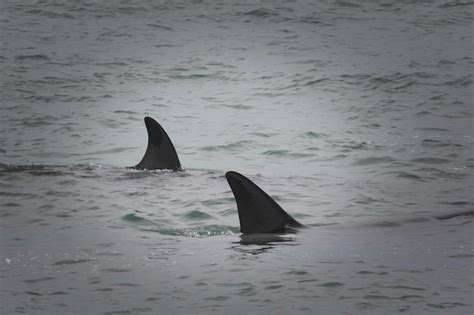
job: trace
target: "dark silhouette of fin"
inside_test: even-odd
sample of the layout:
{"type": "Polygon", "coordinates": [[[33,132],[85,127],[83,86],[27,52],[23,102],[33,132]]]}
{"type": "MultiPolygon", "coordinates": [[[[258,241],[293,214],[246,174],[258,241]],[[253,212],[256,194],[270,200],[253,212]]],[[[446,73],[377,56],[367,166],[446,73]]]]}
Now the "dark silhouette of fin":
{"type": "Polygon", "coordinates": [[[148,145],[145,154],[140,163],[133,167],[139,169],[150,169],[148,170],[162,169],[179,170],[181,169],[181,165],[174,147],[170,139],[165,131],[158,122],[149,117],[145,117],[144,119],[148,134],[148,145]]]}
{"type": "Polygon", "coordinates": [[[284,211],[273,199],[254,183],[242,175],[236,172],[230,171],[225,175],[235,197],[237,205],[241,229],[241,232],[245,234],[260,233],[282,233],[295,232],[295,228],[304,227],[284,211]]]}

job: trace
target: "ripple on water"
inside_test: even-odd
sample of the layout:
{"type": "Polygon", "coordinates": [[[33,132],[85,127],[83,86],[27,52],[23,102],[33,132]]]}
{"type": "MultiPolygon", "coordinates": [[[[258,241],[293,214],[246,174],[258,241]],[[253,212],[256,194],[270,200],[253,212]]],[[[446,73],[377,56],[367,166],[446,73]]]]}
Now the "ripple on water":
{"type": "Polygon", "coordinates": [[[292,270],[288,272],[283,273],[285,274],[283,275],[288,275],[305,276],[310,274],[306,271],[302,270],[292,270]]]}
{"type": "MultiPolygon", "coordinates": [[[[120,220],[126,223],[134,225],[143,231],[159,233],[163,235],[194,237],[206,237],[220,235],[233,235],[239,232],[239,228],[223,225],[201,225],[189,228],[190,227],[177,228],[166,225],[163,221],[157,222],[143,217],[136,213],[130,213],[121,217],[120,220]]],[[[196,210],[192,210],[181,216],[186,220],[202,224],[202,221],[213,219],[214,217],[204,212],[196,210]]]]}
{"type": "Polygon", "coordinates": [[[50,190],[45,194],[48,196],[52,196],[65,198],[66,197],[75,196],[79,195],[75,192],[69,191],[64,191],[50,190]]]}
{"type": "Polygon", "coordinates": [[[230,208],[232,209],[227,209],[219,212],[219,215],[224,216],[233,216],[238,214],[238,210],[234,208],[230,208]]]}
{"type": "Polygon", "coordinates": [[[341,287],[345,285],[344,283],[336,282],[327,282],[319,285],[320,287],[329,288],[336,288],[341,287]]]}
{"type": "Polygon", "coordinates": [[[131,213],[126,215],[125,215],[121,218],[123,221],[135,224],[142,225],[150,225],[154,224],[154,222],[140,216],[135,213],[131,213]]]}
{"type": "Polygon", "coordinates": [[[470,259],[474,258],[474,254],[455,254],[457,255],[452,255],[448,257],[450,258],[466,258],[470,259]]]}
{"type": "Polygon", "coordinates": [[[450,302],[447,302],[443,303],[436,303],[438,304],[432,303],[427,303],[426,305],[432,308],[437,309],[450,309],[462,306],[466,306],[466,304],[462,303],[450,302]]]}
{"type": "Polygon", "coordinates": [[[384,203],[388,202],[382,199],[378,199],[367,196],[365,196],[361,195],[356,198],[351,199],[351,202],[355,202],[354,203],[366,205],[374,203],[384,203]]]}
{"type": "Polygon", "coordinates": [[[88,155],[99,155],[110,154],[114,154],[132,150],[137,148],[135,147],[116,147],[118,148],[107,149],[109,150],[105,150],[93,151],[86,154],[88,155]]]}
{"type": "Polygon", "coordinates": [[[31,291],[26,291],[23,293],[25,293],[29,295],[38,296],[42,296],[42,294],[37,292],[31,291]]]}
{"type": "Polygon", "coordinates": [[[268,150],[261,153],[264,155],[279,158],[289,158],[294,159],[310,157],[314,157],[314,154],[296,153],[294,153],[289,150],[268,150]]]}
{"type": "Polygon", "coordinates": [[[459,148],[464,147],[464,145],[456,143],[442,142],[444,141],[432,139],[426,138],[428,139],[423,139],[421,142],[423,146],[433,148],[441,148],[446,147],[455,148],[459,148]]]}
{"type": "Polygon", "coordinates": [[[310,278],[312,279],[306,279],[298,280],[298,283],[305,283],[314,282],[318,282],[319,280],[315,278],[310,278]]]}
{"type": "Polygon", "coordinates": [[[207,207],[218,206],[225,204],[233,204],[235,199],[232,197],[226,197],[224,198],[217,198],[207,199],[201,202],[201,204],[207,207]]]}
{"type": "Polygon", "coordinates": [[[442,204],[454,206],[467,206],[474,205],[474,203],[470,201],[444,201],[439,203],[442,204]]]}
{"type": "Polygon", "coordinates": [[[241,296],[249,296],[249,297],[253,296],[258,293],[257,292],[254,286],[253,285],[240,289],[238,293],[237,294],[241,296]]]}
{"type": "Polygon", "coordinates": [[[174,228],[158,226],[153,229],[142,229],[143,231],[154,232],[159,233],[163,235],[175,236],[194,237],[208,237],[222,235],[234,235],[239,233],[240,229],[237,227],[228,226],[224,225],[203,225],[190,228],[174,228]]]}
{"type": "Polygon", "coordinates": [[[135,283],[115,283],[111,285],[114,285],[112,286],[125,287],[137,287],[141,286],[135,283]]]}
{"type": "Polygon", "coordinates": [[[62,291],[56,291],[54,292],[53,292],[47,295],[55,296],[58,295],[69,295],[70,293],[62,291]]]}
{"type": "Polygon", "coordinates": [[[214,217],[204,212],[203,212],[196,210],[195,210],[187,212],[183,217],[185,219],[194,221],[199,220],[206,220],[211,219],[214,217]]]}
{"type": "Polygon", "coordinates": [[[50,115],[44,115],[46,116],[34,117],[22,119],[22,124],[27,127],[31,127],[34,128],[47,126],[56,124],[58,120],[58,118],[50,115]]]}
{"type": "Polygon", "coordinates": [[[144,170],[134,170],[130,171],[121,173],[119,177],[117,177],[117,180],[132,180],[141,179],[154,176],[154,174],[162,172],[166,172],[167,171],[156,170],[158,171],[144,170]]]}
{"type": "Polygon", "coordinates": [[[17,207],[21,206],[20,204],[13,202],[7,202],[9,203],[5,203],[0,206],[4,207],[17,207]]]}
{"type": "Polygon", "coordinates": [[[418,130],[425,131],[436,132],[448,132],[452,130],[444,128],[428,127],[418,127],[413,129],[418,130]]]}
{"type": "Polygon", "coordinates": [[[31,199],[37,197],[35,194],[29,193],[22,193],[12,192],[0,191],[0,196],[11,197],[18,197],[31,199]]]}
{"type": "Polygon", "coordinates": [[[439,158],[433,157],[422,157],[420,158],[415,158],[410,160],[410,162],[422,164],[444,164],[452,162],[450,161],[452,160],[439,158]]]}
{"type": "Polygon", "coordinates": [[[100,252],[95,255],[99,256],[114,257],[120,256],[124,256],[125,255],[124,253],[112,252],[100,252]]]}
{"type": "Polygon", "coordinates": [[[94,260],[90,259],[69,259],[67,260],[63,260],[55,262],[51,265],[61,266],[66,265],[70,265],[84,263],[89,262],[94,260]]]}
{"type": "Polygon", "coordinates": [[[458,79],[448,81],[444,83],[445,85],[452,86],[468,86],[472,84],[472,75],[470,74],[457,78],[458,79]]]}
{"type": "Polygon", "coordinates": [[[426,288],[416,287],[401,285],[394,285],[392,286],[386,286],[386,288],[394,289],[407,290],[420,291],[424,291],[428,290],[426,288]]]}
{"type": "Polygon", "coordinates": [[[351,152],[354,150],[368,150],[369,148],[369,147],[368,143],[364,142],[356,143],[358,142],[352,141],[351,144],[342,145],[341,148],[342,148],[341,152],[351,152]]]}
{"type": "Polygon", "coordinates": [[[418,182],[423,182],[424,180],[419,176],[414,173],[403,171],[399,171],[401,172],[387,172],[382,174],[393,175],[395,175],[395,177],[403,179],[410,180],[418,182]]]}
{"type": "Polygon", "coordinates": [[[168,76],[169,79],[178,80],[190,80],[205,79],[214,77],[217,75],[210,74],[198,73],[195,73],[191,74],[187,74],[189,75],[181,74],[173,74],[168,76]]]}
{"type": "Polygon", "coordinates": [[[205,300],[216,301],[225,301],[229,299],[231,297],[225,296],[219,295],[219,296],[204,298],[205,300]]]}
{"type": "Polygon", "coordinates": [[[363,311],[375,310],[376,309],[380,307],[378,305],[366,302],[355,303],[356,308],[363,311]]]}
{"type": "Polygon", "coordinates": [[[253,109],[253,106],[246,105],[240,104],[235,104],[231,105],[223,105],[225,106],[233,109],[242,110],[248,110],[253,109]]]}
{"type": "Polygon", "coordinates": [[[158,23],[149,23],[146,25],[152,28],[162,30],[169,31],[173,31],[175,30],[171,27],[158,23]]]}
{"type": "Polygon", "coordinates": [[[37,54],[33,54],[31,55],[18,55],[14,57],[16,60],[23,61],[49,61],[50,59],[47,55],[37,54]]]}
{"type": "Polygon", "coordinates": [[[266,290],[276,290],[281,288],[285,286],[282,285],[270,285],[263,288],[266,290]]]}
{"type": "Polygon", "coordinates": [[[363,296],[364,299],[371,300],[392,300],[395,298],[383,295],[371,294],[370,294],[371,295],[367,295],[363,296]]]}
{"type": "Polygon", "coordinates": [[[244,149],[248,149],[249,148],[255,144],[255,141],[247,140],[242,140],[240,141],[232,142],[224,145],[220,145],[206,146],[202,148],[202,150],[207,151],[213,152],[218,151],[216,152],[222,151],[239,152],[244,149]]]}
{"type": "Polygon", "coordinates": [[[0,210],[0,217],[6,217],[13,216],[14,214],[8,211],[4,210],[0,210]]]}
{"type": "Polygon", "coordinates": [[[57,278],[53,277],[41,277],[43,278],[27,279],[22,281],[22,282],[31,284],[41,282],[54,280],[57,278]]]}
{"type": "Polygon", "coordinates": [[[258,18],[266,18],[279,15],[278,14],[278,13],[268,9],[261,8],[241,13],[243,16],[248,16],[258,18]]]}
{"type": "Polygon", "coordinates": [[[302,137],[314,139],[327,138],[328,136],[328,135],[324,133],[320,133],[312,131],[308,131],[303,134],[302,137]]]}
{"type": "Polygon", "coordinates": [[[433,178],[457,179],[462,180],[472,175],[469,173],[465,173],[455,172],[457,173],[452,172],[448,172],[435,168],[430,168],[432,167],[426,168],[427,167],[414,170],[421,173],[425,176],[433,178]]]}
{"type": "Polygon", "coordinates": [[[371,157],[360,159],[355,161],[352,165],[357,166],[364,166],[377,164],[381,164],[390,163],[394,161],[395,161],[395,159],[391,157],[387,156],[383,156],[381,157],[371,157]]]}
{"type": "Polygon", "coordinates": [[[132,271],[134,269],[126,268],[106,268],[104,269],[100,269],[100,271],[111,273],[123,273],[132,271]]]}

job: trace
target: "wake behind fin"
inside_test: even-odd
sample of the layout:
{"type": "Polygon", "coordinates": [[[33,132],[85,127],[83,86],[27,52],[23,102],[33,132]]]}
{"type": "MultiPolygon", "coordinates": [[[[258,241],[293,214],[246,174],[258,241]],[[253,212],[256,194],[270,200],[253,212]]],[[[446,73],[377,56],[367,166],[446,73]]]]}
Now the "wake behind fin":
{"type": "Polygon", "coordinates": [[[133,168],[138,169],[146,169],[151,170],[160,169],[181,170],[181,165],[174,147],[170,139],[165,131],[158,122],[149,117],[145,117],[144,119],[148,134],[148,145],[144,156],[140,162],[133,168]]]}
{"type": "Polygon", "coordinates": [[[291,228],[298,228],[304,226],[298,222],[284,211],[272,198],[254,183],[244,176],[234,171],[228,171],[226,175],[227,180],[235,197],[237,205],[241,229],[241,232],[245,234],[260,233],[278,233],[295,231],[291,228]]]}

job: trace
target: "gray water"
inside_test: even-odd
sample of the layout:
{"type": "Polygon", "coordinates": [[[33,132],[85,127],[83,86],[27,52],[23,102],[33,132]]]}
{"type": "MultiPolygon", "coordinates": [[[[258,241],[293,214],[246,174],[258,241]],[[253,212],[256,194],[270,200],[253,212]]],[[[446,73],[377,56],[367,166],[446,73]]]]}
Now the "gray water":
{"type": "Polygon", "coordinates": [[[3,1],[0,5],[0,164],[0,314],[191,314],[279,314],[296,313],[319,314],[472,314],[474,289],[474,221],[466,215],[439,222],[433,216],[473,210],[473,3],[468,1],[245,1],[222,3],[215,1],[3,1]],[[248,238],[240,235],[236,204],[223,174],[232,169],[248,176],[278,201],[293,216],[310,227],[297,234],[248,238]],[[173,140],[185,172],[139,171],[125,168],[139,162],[148,141],[142,117],[149,115],[161,123],[173,140]]]}

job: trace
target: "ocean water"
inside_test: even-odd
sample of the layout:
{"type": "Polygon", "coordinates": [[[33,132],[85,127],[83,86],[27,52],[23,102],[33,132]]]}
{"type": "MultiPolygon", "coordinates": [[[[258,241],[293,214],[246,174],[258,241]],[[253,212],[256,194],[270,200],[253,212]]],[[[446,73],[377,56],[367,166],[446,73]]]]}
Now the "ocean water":
{"type": "Polygon", "coordinates": [[[473,193],[473,2],[444,0],[408,1],[94,1],[3,1],[0,5],[0,314],[285,314],[472,314],[474,289],[474,223],[471,215],[438,220],[432,217],[470,211],[474,208],[473,193]],[[236,203],[223,174],[231,169],[243,173],[270,194],[289,214],[310,227],[297,234],[248,237],[240,234],[236,203]],[[147,138],[143,117],[152,116],[164,126],[175,146],[185,171],[139,171],[126,168],[139,162],[146,148],[147,138]]]}

